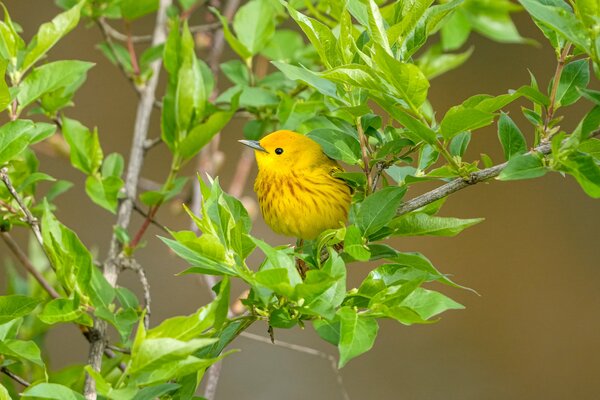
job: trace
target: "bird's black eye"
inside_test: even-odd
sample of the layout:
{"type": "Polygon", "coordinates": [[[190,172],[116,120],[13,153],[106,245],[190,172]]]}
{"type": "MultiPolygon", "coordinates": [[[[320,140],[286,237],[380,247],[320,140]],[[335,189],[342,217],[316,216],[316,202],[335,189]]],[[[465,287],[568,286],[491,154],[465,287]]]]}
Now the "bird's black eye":
{"type": "Polygon", "coordinates": [[[282,154],[284,150],[281,148],[276,148],[275,151],[276,154],[278,155],[282,154]]]}

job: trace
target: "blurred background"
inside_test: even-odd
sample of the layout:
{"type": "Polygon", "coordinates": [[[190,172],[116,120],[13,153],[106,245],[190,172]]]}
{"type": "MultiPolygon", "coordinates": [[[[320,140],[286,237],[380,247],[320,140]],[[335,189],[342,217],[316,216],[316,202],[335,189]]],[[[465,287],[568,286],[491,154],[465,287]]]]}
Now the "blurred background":
{"type": "MultiPolygon", "coordinates": [[[[404,251],[421,251],[444,273],[452,274],[455,281],[475,289],[480,295],[443,286],[436,288],[465,305],[466,310],[446,312],[437,324],[408,327],[389,321],[381,324],[374,350],[349,363],[341,372],[346,389],[352,399],[596,399],[600,367],[600,267],[599,262],[600,202],[588,198],[573,180],[554,173],[540,179],[507,183],[495,181],[470,187],[451,196],[441,214],[460,217],[486,217],[486,221],[453,238],[432,238],[398,239],[393,245],[404,251]]],[[[241,337],[231,346],[242,351],[225,359],[216,399],[342,399],[335,377],[328,360],[241,337]]],[[[538,40],[541,46],[497,44],[474,34],[469,41],[476,51],[462,68],[433,80],[429,97],[438,114],[476,93],[500,94],[529,82],[528,67],[544,87],[555,70],[555,55],[528,16],[522,13],[515,16],[521,35],[538,40]]],[[[75,99],[77,106],[66,113],[90,127],[97,125],[105,154],[116,151],[128,157],[137,98],[126,78],[95,47],[102,39],[96,26],[82,24],[50,52],[52,59],[80,59],[96,62],[75,99]]],[[[138,260],[145,266],[152,291],[152,319],[154,323],[173,315],[190,313],[210,300],[205,286],[196,276],[174,276],[186,267],[185,263],[169,254],[166,247],[154,237],[161,232],[152,227],[146,236],[148,246],[138,253],[138,260]]],[[[92,204],[83,191],[84,177],[64,160],[40,155],[40,169],[57,178],[70,180],[77,185],[58,200],[57,216],[104,259],[116,217],[92,204]]],[[[46,344],[52,369],[87,361],[88,344],[74,326],[66,325],[50,331],[46,344]]],[[[28,41],[41,23],[49,20],[59,11],[51,0],[9,0],[4,2],[28,41]]],[[[238,118],[222,132],[222,148],[227,157],[219,178],[227,189],[242,149],[238,142],[244,121],[238,118]]],[[[500,163],[502,154],[494,125],[475,134],[466,157],[475,160],[483,151],[500,163]]],[[[306,329],[277,330],[275,338],[335,354],[337,349],[320,340],[309,325],[306,329]]],[[[159,146],[147,156],[142,176],[156,180],[165,179],[170,161],[166,149],[159,146]]],[[[173,229],[186,229],[190,222],[177,205],[160,209],[157,220],[173,229]]],[[[253,234],[273,244],[289,243],[289,239],[273,234],[258,216],[253,234]]],[[[350,264],[350,287],[359,283],[368,272],[366,265],[350,264]]],[[[589,106],[584,103],[560,124],[566,128],[573,128],[589,106]]],[[[119,283],[140,292],[139,283],[129,271],[120,276],[119,283]]],[[[148,17],[135,24],[135,34],[149,33],[154,21],[148,17]]],[[[510,115],[525,130],[527,126],[516,103],[510,115]]],[[[158,114],[154,113],[149,137],[160,135],[158,114]]],[[[249,330],[266,338],[267,326],[259,322],[249,330]]],[[[244,195],[254,197],[251,184],[256,172],[254,166],[244,195]]],[[[135,214],[131,229],[135,230],[143,221],[135,214]]],[[[9,257],[7,249],[0,244],[1,259],[9,257]]],[[[0,290],[4,290],[4,271],[0,271],[0,290]]],[[[194,175],[193,165],[188,166],[187,175],[194,175]]],[[[229,52],[222,59],[234,57],[229,52]]]]}

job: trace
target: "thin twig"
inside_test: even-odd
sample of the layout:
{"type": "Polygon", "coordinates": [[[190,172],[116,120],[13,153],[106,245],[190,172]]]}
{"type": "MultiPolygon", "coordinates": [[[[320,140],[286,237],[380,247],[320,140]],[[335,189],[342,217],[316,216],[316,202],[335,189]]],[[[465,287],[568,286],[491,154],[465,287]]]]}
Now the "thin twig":
{"type": "Polygon", "coordinates": [[[228,193],[233,196],[239,198],[242,194],[247,182],[249,175],[251,169],[254,161],[254,150],[245,147],[242,151],[242,153],[233,176],[233,179],[231,183],[229,188],[228,193]]]}
{"type": "MultiPolygon", "coordinates": [[[[217,135],[201,152],[197,159],[198,170],[205,174],[213,175],[222,156],[218,148],[221,135],[217,135]]],[[[209,65],[216,78],[219,73],[219,65],[225,42],[222,29],[218,29],[213,36],[213,45],[208,58],[209,65]]],[[[203,396],[209,400],[214,400],[215,398],[222,365],[222,360],[217,363],[212,365],[209,369],[203,396]]],[[[193,185],[191,206],[194,213],[198,214],[200,211],[202,198],[198,180],[195,179],[193,185]]],[[[227,0],[223,12],[226,19],[230,21],[240,5],[240,0],[227,0]]],[[[209,289],[211,296],[214,294],[210,290],[216,283],[215,276],[203,275],[204,282],[209,289]]],[[[210,97],[215,98],[217,94],[216,88],[210,97]]],[[[197,232],[197,227],[192,222],[192,229],[197,232]]]]}
{"type": "Polygon", "coordinates": [[[125,25],[127,40],[126,42],[128,51],[134,74],[136,76],[140,74],[140,69],[138,63],[134,45],[133,41],[131,40],[132,36],[132,30],[130,21],[125,20],[125,25]]]}
{"type": "Polygon", "coordinates": [[[145,269],[138,263],[133,260],[132,266],[134,270],[137,274],[143,289],[144,306],[145,310],[144,321],[144,326],[147,331],[150,325],[151,307],[150,309],[151,301],[151,297],[150,286],[146,274],[145,269]]]}
{"type": "MultiPolygon", "coordinates": [[[[169,231],[167,227],[160,223],[153,217],[150,217],[150,222],[157,227],[162,231],[165,233],[169,233],[169,231]]],[[[147,213],[140,207],[135,203],[134,202],[133,209],[135,211],[145,218],[149,218],[149,214],[147,213]]]]}
{"type": "Polygon", "coordinates": [[[356,125],[357,127],[360,144],[362,158],[363,164],[363,170],[365,175],[367,179],[367,190],[368,192],[373,185],[372,183],[371,170],[369,164],[368,148],[368,144],[367,139],[362,127],[361,119],[359,116],[356,121],[356,125]]]}
{"type": "Polygon", "coordinates": [[[124,348],[119,347],[114,345],[109,344],[108,346],[107,344],[107,349],[124,354],[130,355],[131,354],[131,350],[124,348]]]}
{"type": "Polygon", "coordinates": [[[342,395],[345,400],[351,400],[345,388],[342,377],[337,367],[337,363],[335,357],[331,355],[313,348],[312,348],[283,341],[279,341],[272,342],[270,338],[265,337],[244,331],[240,333],[240,336],[245,337],[252,340],[271,345],[272,344],[279,347],[323,358],[329,361],[332,370],[336,376],[338,385],[340,388],[342,395]]]}
{"type": "Polygon", "coordinates": [[[55,299],[59,298],[60,296],[57,292],[37,269],[33,265],[27,256],[10,234],[6,232],[2,232],[0,235],[6,244],[8,248],[12,251],[14,255],[21,264],[27,271],[28,273],[32,275],[50,296],[55,299]]]}
{"type": "Polygon", "coordinates": [[[29,387],[31,384],[23,378],[17,375],[12,372],[6,367],[0,367],[0,371],[21,385],[25,387],[29,387]]]}
{"type": "Polygon", "coordinates": [[[546,113],[546,116],[544,122],[543,135],[548,136],[548,131],[549,125],[554,116],[555,109],[556,103],[556,97],[558,86],[562,72],[564,67],[571,48],[571,44],[567,43],[562,51],[556,67],[552,82],[552,89],[550,97],[550,103],[546,113]]]}
{"type": "MultiPolygon", "coordinates": [[[[132,144],[124,190],[125,196],[118,209],[117,226],[122,229],[127,229],[130,223],[133,205],[137,192],[137,186],[144,158],[144,144],[146,140],[156,92],[162,62],[159,58],[151,64],[152,74],[145,86],[141,88],[141,93],[136,114],[132,144]]],[[[88,360],[88,364],[96,371],[100,371],[102,359],[106,344],[107,323],[96,317],[94,329],[98,332],[91,344],[88,360]]],[[[104,265],[104,276],[112,287],[116,285],[119,269],[119,254],[122,249],[115,232],[113,233],[108,258],[104,265]]],[[[166,10],[172,4],[172,0],[160,0],[151,45],[155,46],[164,42],[166,38],[166,10]]],[[[84,393],[87,400],[95,400],[97,396],[95,382],[90,376],[86,375],[84,393]]]]}
{"type": "MultiPolygon", "coordinates": [[[[99,18],[96,21],[105,40],[114,58],[117,65],[124,75],[129,81],[138,95],[141,95],[141,90],[136,83],[133,77],[129,72],[124,64],[120,60],[114,47],[115,46],[112,40],[111,36],[107,30],[107,27],[111,27],[105,21],[103,17],[99,18]]],[[[128,36],[124,35],[126,42],[128,36]]]]}
{"type": "MultiPolygon", "coordinates": [[[[495,177],[499,175],[509,162],[504,163],[472,173],[467,178],[457,178],[450,182],[401,204],[396,213],[398,216],[406,214],[447,196],[457,191],[495,177]]],[[[547,155],[551,153],[552,148],[550,143],[545,143],[536,147],[526,154],[533,154],[538,153],[542,155],[547,155]]],[[[600,130],[591,134],[591,137],[600,135],[600,130]]]]}
{"type": "MultiPolygon", "coordinates": [[[[106,31],[106,34],[113,39],[124,42],[128,41],[127,35],[119,31],[110,25],[104,18],[98,20],[103,26],[102,30],[106,31]]],[[[213,31],[220,28],[221,26],[220,22],[215,22],[207,24],[202,25],[192,26],[191,25],[190,30],[192,33],[207,32],[213,31]]],[[[135,36],[131,35],[131,40],[133,43],[137,43],[152,42],[152,35],[141,35],[135,36]]]]}
{"type": "Polygon", "coordinates": [[[29,225],[33,232],[36,239],[45,252],[42,235],[39,224],[39,221],[33,215],[25,204],[22,198],[17,192],[14,187],[8,175],[8,169],[4,167],[0,169],[0,178],[4,183],[12,197],[16,200],[21,210],[25,216],[25,222],[29,225]]]}

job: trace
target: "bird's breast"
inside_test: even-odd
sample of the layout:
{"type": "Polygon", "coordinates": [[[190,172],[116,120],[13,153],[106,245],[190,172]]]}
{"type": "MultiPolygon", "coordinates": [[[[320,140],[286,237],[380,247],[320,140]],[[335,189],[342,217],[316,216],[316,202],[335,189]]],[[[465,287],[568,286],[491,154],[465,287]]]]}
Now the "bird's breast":
{"type": "Polygon", "coordinates": [[[304,239],[313,239],[324,230],[337,227],[346,222],[351,198],[349,188],[344,182],[334,178],[326,171],[315,171],[302,173],[294,172],[285,174],[259,170],[255,185],[255,190],[257,194],[261,210],[266,223],[275,231],[287,236],[292,236],[304,239]]]}

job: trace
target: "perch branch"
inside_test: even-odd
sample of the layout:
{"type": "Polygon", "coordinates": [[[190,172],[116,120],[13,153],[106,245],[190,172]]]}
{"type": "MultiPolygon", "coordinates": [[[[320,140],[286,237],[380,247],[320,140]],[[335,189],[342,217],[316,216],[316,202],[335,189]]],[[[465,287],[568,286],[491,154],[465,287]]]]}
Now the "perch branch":
{"type": "MultiPolygon", "coordinates": [[[[124,42],[127,42],[128,38],[127,35],[121,32],[115,28],[110,25],[105,19],[101,18],[99,21],[102,25],[102,30],[106,32],[106,35],[113,39],[124,42]]],[[[202,24],[204,25],[191,26],[190,29],[191,33],[208,32],[213,31],[221,27],[220,22],[213,22],[215,23],[202,24]]],[[[152,35],[139,35],[135,36],[131,35],[131,43],[137,43],[152,42],[152,35]]]]}
{"type": "MultiPolygon", "coordinates": [[[[457,191],[497,176],[505,169],[509,162],[504,163],[472,173],[467,177],[454,179],[450,182],[401,204],[396,213],[398,216],[406,214],[447,196],[457,191]]],[[[533,154],[538,153],[542,155],[547,155],[551,153],[552,149],[550,143],[545,143],[536,147],[526,154],[533,154]]],[[[600,135],[600,130],[591,133],[591,138],[600,135]]]]}

